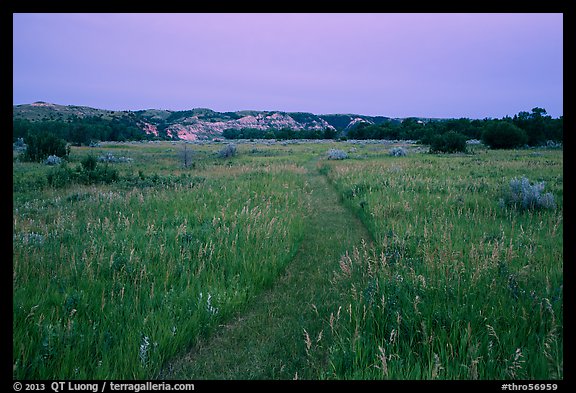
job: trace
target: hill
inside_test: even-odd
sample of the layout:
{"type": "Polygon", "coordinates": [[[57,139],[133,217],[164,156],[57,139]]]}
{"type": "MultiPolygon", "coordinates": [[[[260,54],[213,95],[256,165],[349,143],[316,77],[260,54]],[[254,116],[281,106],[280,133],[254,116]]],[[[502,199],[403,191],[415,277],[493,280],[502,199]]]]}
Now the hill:
{"type": "Polygon", "coordinates": [[[114,122],[132,126],[140,130],[144,136],[166,139],[180,139],[185,140],[208,139],[220,137],[226,129],[238,130],[243,129],[270,130],[274,129],[309,130],[322,130],[329,129],[337,131],[346,130],[358,123],[380,124],[391,119],[383,116],[368,116],[352,114],[333,114],[319,115],[303,112],[261,111],[247,110],[232,112],[219,112],[206,108],[195,108],[190,110],[176,111],[156,109],[150,109],[134,111],[114,111],[83,106],[61,105],[39,101],[31,104],[13,105],[13,120],[20,119],[34,122],[39,121],[55,121],[71,123],[78,121],[96,121],[102,123],[114,122]]]}

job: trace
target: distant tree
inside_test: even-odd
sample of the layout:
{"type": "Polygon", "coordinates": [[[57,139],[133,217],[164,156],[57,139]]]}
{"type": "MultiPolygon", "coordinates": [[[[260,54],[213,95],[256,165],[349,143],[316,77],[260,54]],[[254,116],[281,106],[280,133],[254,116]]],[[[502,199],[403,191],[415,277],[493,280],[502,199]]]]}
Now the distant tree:
{"type": "Polygon", "coordinates": [[[80,146],[89,142],[89,133],[86,126],[81,123],[77,124],[74,124],[71,128],[69,136],[69,141],[75,145],[80,146]]]}
{"type": "Polygon", "coordinates": [[[65,140],[61,139],[50,133],[42,134],[40,133],[28,134],[24,139],[27,148],[23,159],[30,161],[44,161],[48,156],[53,155],[63,158],[68,156],[70,150],[65,140]]]}
{"type": "Polygon", "coordinates": [[[526,132],[527,139],[526,143],[531,146],[535,146],[543,144],[545,142],[547,125],[551,122],[551,118],[543,108],[536,107],[532,109],[530,113],[523,111],[514,116],[512,123],[526,132]]]}
{"type": "Polygon", "coordinates": [[[294,139],[298,136],[294,130],[287,128],[283,128],[275,132],[277,140],[278,139],[286,140],[290,139],[294,139]]]}
{"type": "Polygon", "coordinates": [[[550,121],[546,122],[544,131],[545,133],[546,140],[551,140],[559,142],[563,142],[563,116],[561,116],[557,119],[550,119],[550,121]]]}
{"type": "Polygon", "coordinates": [[[323,132],[323,139],[335,139],[337,135],[337,133],[336,129],[330,128],[325,128],[323,132]]]}
{"type": "Polygon", "coordinates": [[[27,120],[21,119],[13,119],[13,143],[17,141],[17,140],[21,138],[25,138],[28,134],[31,127],[31,122],[27,120]]]}
{"type": "Polygon", "coordinates": [[[465,152],[467,147],[466,142],[466,136],[463,135],[455,131],[449,131],[444,134],[434,136],[431,141],[430,148],[430,153],[446,153],[465,152]]]}
{"type": "Polygon", "coordinates": [[[238,139],[239,130],[228,128],[223,131],[222,136],[227,139],[238,139]]]}
{"type": "Polygon", "coordinates": [[[523,146],[529,141],[525,131],[514,125],[512,122],[500,121],[495,120],[487,124],[482,135],[482,142],[493,149],[508,149],[523,146]]]}

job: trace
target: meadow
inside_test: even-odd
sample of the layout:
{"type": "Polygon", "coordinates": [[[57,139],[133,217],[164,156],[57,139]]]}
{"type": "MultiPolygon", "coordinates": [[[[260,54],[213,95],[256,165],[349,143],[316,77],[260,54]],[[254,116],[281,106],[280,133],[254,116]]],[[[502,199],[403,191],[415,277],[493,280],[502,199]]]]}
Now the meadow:
{"type": "MultiPolygon", "coordinates": [[[[294,300],[312,310],[304,316],[285,311],[297,338],[290,355],[296,359],[280,377],[297,376],[313,379],[563,379],[563,151],[556,149],[488,150],[478,146],[468,154],[428,154],[419,145],[408,145],[406,157],[390,156],[391,144],[348,142],[237,142],[237,156],[222,158],[217,153],[226,143],[105,143],[97,147],[72,147],[67,171],[39,163],[13,162],[13,378],[18,379],[145,379],[161,377],[168,364],[222,331],[222,327],[250,312],[263,296],[271,297],[294,261],[323,261],[323,268],[312,269],[307,282],[332,295],[294,300]],[[303,243],[311,231],[330,225],[329,213],[315,214],[331,192],[335,201],[362,224],[367,235],[348,244],[336,239],[314,238],[314,242],[347,244],[336,256],[324,257],[323,248],[303,243]],[[499,202],[511,179],[522,176],[545,184],[556,200],[555,209],[522,210],[499,202]],[[113,182],[72,181],[61,174],[80,169],[85,157],[108,154],[130,158],[129,162],[99,163],[97,167],[117,171],[113,182]],[[328,149],[345,150],[348,159],[327,160],[328,149]],[[318,193],[319,178],[331,187],[318,193]],[[184,145],[192,152],[184,160],[184,145]]],[[[287,346],[285,336],[271,337],[272,346],[287,346]]],[[[301,294],[298,288],[288,288],[287,293],[301,294]]]]}
{"type": "Polygon", "coordinates": [[[333,278],[349,284],[349,300],[331,313],[327,320],[334,341],[330,349],[331,368],[327,376],[336,378],[445,379],[536,379],[563,378],[562,330],[563,248],[562,203],[562,156],[560,152],[487,151],[475,155],[461,156],[422,155],[395,159],[323,164],[321,168],[338,190],[343,200],[362,220],[375,239],[373,248],[363,245],[343,256],[333,278]],[[521,210],[496,203],[509,179],[522,176],[544,182],[558,204],[555,210],[521,210]]]}

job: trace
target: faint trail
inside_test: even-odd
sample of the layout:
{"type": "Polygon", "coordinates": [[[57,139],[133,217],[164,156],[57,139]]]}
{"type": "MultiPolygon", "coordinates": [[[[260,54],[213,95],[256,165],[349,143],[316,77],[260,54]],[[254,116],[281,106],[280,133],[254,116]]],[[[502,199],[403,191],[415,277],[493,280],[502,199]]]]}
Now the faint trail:
{"type": "Polygon", "coordinates": [[[171,362],[159,376],[163,379],[293,379],[296,374],[301,378],[306,378],[308,371],[303,329],[316,333],[324,326],[318,315],[327,315],[338,306],[341,292],[330,283],[330,279],[337,268],[342,254],[365,241],[371,242],[370,235],[359,219],[343,206],[337,193],[317,170],[313,161],[308,166],[308,180],[312,191],[312,213],[308,218],[306,234],[297,254],[287,267],[285,273],[272,288],[264,292],[249,305],[246,311],[231,321],[209,339],[200,343],[187,354],[171,362]]]}

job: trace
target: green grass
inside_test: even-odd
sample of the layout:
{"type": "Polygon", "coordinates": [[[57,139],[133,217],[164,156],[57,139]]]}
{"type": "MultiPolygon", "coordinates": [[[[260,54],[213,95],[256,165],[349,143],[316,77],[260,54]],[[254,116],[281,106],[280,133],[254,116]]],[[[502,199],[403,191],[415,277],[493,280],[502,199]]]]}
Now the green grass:
{"type": "Polygon", "coordinates": [[[338,304],[343,289],[331,282],[333,268],[337,268],[339,257],[349,248],[360,245],[370,237],[363,225],[339,203],[338,196],[312,165],[307,165],[307,189],[310,194],[310,209],[306,220],[305,233],[301,246],[283,275],[274,285],[251,303],[249,310],[241,313],[215,337],[201,342],[190,352],[168,365],[161,377],[177,379],[303,379],[316,378],[318,373],[322,374],[327,366],[327,353],[318,349],[325,343],[322,339],[324,326],[319,316],[338,304]],[[310,358],[305,339],[306,334],[314,334],[314,356],[310,358]]]}
{"type": "Polygon", "coordinates": [[[332,326],[336,338],[331,349],[332,378],[438,379],[555,379],[563,377],[562,342],[563,296],[562,153],[546,152],[540,157],[525,151],[503,151],[467,156],[434,156],[428,155],[360,161],[352,163],[336,162],[325,163],[324,171],[340,192],[343,202],[361,218],[376,240],[376,248],[359,249],[343,261],[343,267],[336,275],[349,284],[349,300],[341,305],[345,314],[332,326]],[[547,190],[555,195],[559,208],[553,211],[522,211],[499,207],[497,202],[503,187],[512,177],[524,175],[534,181],[546,180],[547,190]]]}
{"type": "MultiPolygon", "coordinates": [[[[188,182],[159,182],[143,188],[121,184],[71,187],[57,190],[46,189],[39,195],[15,195],[15,200],[26,201],[14,205],[13,276],[14,293],[13,311],[14,377],[20,379],[145,378],[157,373],[165,361],[200,337],[207,335],[258,292],[272,284],[296,251],[303,235],[303,218],[308,208],[304,179],[297,166],[271,165],[264,168],[256,165],[238,163],[224,170],[219,164],[198,173],[188,182]]],[[[165,177],[163,170],[170,160],[158,154],[160,161],[143,168],[146,173],[155,169],[165,177]]]]}
{"type": "Polygon", "coordinates": [[[75,169],[84,156],[109,153],[134,159],[129,163],[109,164],[119,172],[119,181],[109,184],[70,184],[60,188],[49,188],[46,177],[53,169],[37,163],[13,163],[13,377],[19,379],[133,379],[137,378],[252,379],[563,379],[563,153],[557,150],[477,151],[468,155],[429,155],[410,149],[407,157],[389,157],[390,145],[341,143],[239,143],[237,157],[220,160],[216,155],[222,144],[191,145],[193,168],[182,168],[181,143],[162,142],[73,148],[68,166],[75,169]],[[497,204],[511,178],[519,176],[546,183],[546,191],[556,196],[557,210],[521,211],[497,204]],[[329,148],[344,149],[351,158],[340,162],[325,159],[329,148]]]}

